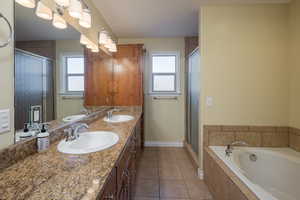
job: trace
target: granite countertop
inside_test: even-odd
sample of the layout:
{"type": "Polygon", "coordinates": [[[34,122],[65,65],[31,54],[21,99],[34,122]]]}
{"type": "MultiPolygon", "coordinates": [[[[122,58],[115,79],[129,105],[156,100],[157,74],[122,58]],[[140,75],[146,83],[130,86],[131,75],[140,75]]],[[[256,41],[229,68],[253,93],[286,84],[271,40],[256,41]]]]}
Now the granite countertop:
{"type": "Polygon", "coordinates": [[[89,154],[81,155],[70,155],[61,153],[57,151],[57,145],[59,141],[51,144],[50,149],[45,152],[32,155],[3,170],[0,174],[0,200],[22,200],[26,199],[35,200],[89,200],[96,199],[96,195],[101,191],[106,179],[114,166],[134,128],[141,115],[141,110],[134,110],[132,111],[123,111],[118,113],[133,115],[136,119],[123,123],[107,123],[101,118],[90,124],[89,131],[95,131],[99,130],[112,131],[118,134],[120,138],[118,143],[109,149],[89,154]]]}

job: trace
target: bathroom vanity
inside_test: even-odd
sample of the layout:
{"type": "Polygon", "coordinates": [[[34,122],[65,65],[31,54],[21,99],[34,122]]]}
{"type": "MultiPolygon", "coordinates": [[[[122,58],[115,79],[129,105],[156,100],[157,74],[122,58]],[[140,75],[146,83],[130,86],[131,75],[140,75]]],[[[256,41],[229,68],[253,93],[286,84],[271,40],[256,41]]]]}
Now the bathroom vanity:
{"type": "MultiPolygon", "coordinates": [[[[35,153],[7,167],[0,170],[0,199],[10,200],[23,199],[49,200],[76,199],[112,199],[129,200],[134,192],[132,187],[135,183],[136,170],[138,166],[138,161],[142,146],[141,123],[142,125],[142,109],[139,107],[128,107],[115,114],[130,115],[135,119],[121,123],[110,123],[104,121],[106,111],[100,112],[97,118],[90,122],[88,131],[111,131],[115,133],[119,136],[119,140],[117,144],[107,149],[92,153],[77,155],[60,153],[57,149],[57,145],[64,137],[61,131],[56,131],[50,134],[54,137],[51,139],[52,143],[49,149],[43,153],[35,153]]],[[[11,151],[20,151],[17,147],[15,150],[11,151]]]]}

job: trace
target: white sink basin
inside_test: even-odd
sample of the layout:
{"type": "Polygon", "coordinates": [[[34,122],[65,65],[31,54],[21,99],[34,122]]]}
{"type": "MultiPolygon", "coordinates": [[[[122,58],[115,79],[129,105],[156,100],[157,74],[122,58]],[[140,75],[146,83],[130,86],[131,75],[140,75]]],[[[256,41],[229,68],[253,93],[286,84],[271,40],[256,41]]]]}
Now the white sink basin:
{"type": "Polygon", "coordinates": [[[60,142],[57,147],[58,151],[63,153],[70,154],[85,154],[100,151],[108,148],[114,145],[119,141],[119,137],[116,133],[105,131],[97,131],[95,132],[88,132],[80,133],[80,137],[77,139],[73,141],[66,141],[65,139],[60,142]]]}
{"type": "Polygon", "coordinates": [[[82,114],[80,115],[74,115],[68,116],[62,119],[64,123],[65,122],[72,122],[80,119],[84,117],[86,117],[86,115],[82,114]]]}
{"type": "Polygon", "coordinates": [[[134,117],[129,115],[114,115],[109,119],[106,117],[103,119],[104,121],[112,123],[117,123],[129,121],[134,119],[134,117]]]}

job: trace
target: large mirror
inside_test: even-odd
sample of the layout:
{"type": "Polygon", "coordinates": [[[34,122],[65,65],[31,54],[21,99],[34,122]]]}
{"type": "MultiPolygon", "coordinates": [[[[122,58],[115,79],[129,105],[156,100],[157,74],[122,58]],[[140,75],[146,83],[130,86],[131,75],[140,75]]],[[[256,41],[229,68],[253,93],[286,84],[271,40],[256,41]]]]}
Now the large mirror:
{"type": "Polygon", "coordinates": [[[52,128],[79,118],[84,117],[83,97],[84,89],[84,59],[83,46],[80,45],[80,33],[69,25],[66,29],[59,29],[54,27],[51,20],[45,20],[37,17],[34,9],[29,9],[15,3],[15,106],[15,127],[16,131],[15,138],[16,142],[35,136],[43,123],[52,128]]]}

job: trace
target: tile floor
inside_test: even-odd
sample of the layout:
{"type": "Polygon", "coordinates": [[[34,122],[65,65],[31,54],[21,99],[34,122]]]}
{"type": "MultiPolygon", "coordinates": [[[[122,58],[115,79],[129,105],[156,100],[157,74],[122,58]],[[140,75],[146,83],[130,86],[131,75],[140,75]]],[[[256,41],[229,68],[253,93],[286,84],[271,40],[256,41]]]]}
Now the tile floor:
{"type": "Polygon", "coordinates": [[[135,200],[212,200],[212,197],[204,182],[197,177],[196,170],[184,148],[146,148],[145,149],[140,160],[135,191],[135,200]]]}

